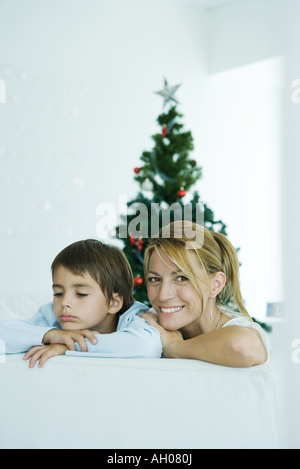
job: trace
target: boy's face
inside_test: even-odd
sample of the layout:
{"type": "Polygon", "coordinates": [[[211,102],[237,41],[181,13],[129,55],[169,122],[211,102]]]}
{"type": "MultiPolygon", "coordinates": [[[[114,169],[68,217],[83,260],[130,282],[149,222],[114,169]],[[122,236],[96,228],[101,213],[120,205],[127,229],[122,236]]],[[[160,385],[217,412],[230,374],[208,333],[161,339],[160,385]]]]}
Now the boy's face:
{"type": "MultiPolygon", "coordinates": [[[[88,329],[97,331],[101,333],[109,333],[116,330],[115,317],[116,310],[108,304],[106,298],[97,282],[86,272],[83,276],[76,275],[61,265],[55,270],[53,278],[53,306],[55,315],[63,330],[73,330],[88,329]]],[[[119,307],[121,310],[122,304],[119,307]]]]}

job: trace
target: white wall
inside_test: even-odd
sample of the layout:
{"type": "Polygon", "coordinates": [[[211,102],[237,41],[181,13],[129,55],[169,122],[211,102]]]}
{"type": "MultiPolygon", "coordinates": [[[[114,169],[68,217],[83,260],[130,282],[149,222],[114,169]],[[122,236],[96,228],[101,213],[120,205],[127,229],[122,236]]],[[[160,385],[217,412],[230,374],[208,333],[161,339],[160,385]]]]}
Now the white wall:
{"type": "Polygon", "coordinates": [[[209,11],[208,44],[207,64],[208,68],[205,97],[198,148],[204,175],[199,184],[199,190],[205,201],[226,224],[229,238],[236,247],[240,247],[239,258],[241,262],[241,279],[242,293],[250,313],[258,319],[264,320],[268,303],[283,302],[282,280],[281,197],[282,104],[285,81],[284,72],[285,67],[284,58],[285,47],[282,20],[285,3],[281,0],[233,0],[209,11]]]}
{"type": "Polygon", "coordinates": [[[249,313],[256,318],[264,320],[267,309],[267,303],[283,302],[281,243],[282,220],[281,213],[282,208],[281,195],[282,83],[280,79],[282,74],[283,62],[282,58],[272,58],[252,64],[212,75],[207,79],[205,131],[202,138],[201,151],[203,155],[203,177],[199,184],[199,190],[215,213],[216,219],[221,219],[226,223],[228,236],[236,248],[240,247],[239,258],[241,263],[240,274],[242,293],[249,313]]]}
{"type": "Polygon", "coordinates": [[[118,208],[119,195],[135,196],[138,188],[133,181],[133,171],[143,150],[152,148],[151,135],[157,130],[156,119],[162,108],[162,99],[153,93],[162,88],[164,75],[171,84],[183,83],[177,94],[186,127],[192,131],[195,142],[194,156],[203,168],[203,177],[198,186],[202,198],[227,225],[230,239],[240,250],[243,293],[251,313],[260,319],[264,316],[266,301],[280,301],[279,276],[270,275],[263,283],[271,259],[274,273],[279,256],[271,258],[271,252],[278,247],[279,233],[275,240],[275,247],[269,245],[270,233],[276,224],[277,193],[279,131],[277,141],[273,134],[279,124],[275,114],[272,122],[266,120],[276,107],[274,96],[278,91],[277,78],[268,72],[273,84],[258,84],[256,75],[247,69],[235,70],[244,63],[267,59],[283,50],[278,36],[279,0],[236,0],[207,12],[194,2],[174,0],[116,0],[60,1],[14,0],[0,3],[0,40],[3,48],[0,63],[0,76],[6,83],[6,104],[0,104],[0,233],[1,291],[38,291],[50,288],[49,266],[56,253],[66,245],[78,239],[97,236],[97,206],[101,203],[112,203],[118,208]],[[258,298],[255,292],[257,264],[253,257],[253,243],[260,254],[259,284],[264,283],[264,293],[258,298]],[[263,245],[256,229],[249,238],[248,225],[269,226],[269,231],[262,229],[263,245]],[[251,177],[256,186],[254,199],[247,162],[255,156],[251,177]],[[235,181],[232,191],[222,188],[225,175],[227,185],[233,172],[235,181]],[[251,124],[261,109],[261,116],[255,127],[251,124]],[[239,124],[240,139],[235,138],[235,128],[239,124]],[[267,144],[267,153],[256,151],[267,144]],[[265,212],[272,216],[266,223],[265,212]],[[247,149],[243,144],[243,139],[248,139],[247,149]],[[258,203],[264,192],[263,204],[258,203]],[[259,92],[265,101],[262,106],[259,92]]]}
{"type": "Polygon", "coordinates": [[[75,240],[96,236],[96,207],[103,202],[118,204],[118,194],[127,194],[129,198],[136,195],[138,187],[133,180],[133,168],[138,165],[142,151],[152,147],[151,135],[157,131],[156,118],[162,111],[162,98],[153,93],[163,87],[164,76],[171,85],[183,83],[176,97],[181,101],[186,124],[194,133],[198,127],[198,116],[201,103],[201,81],[205,75],[207,13],[198,6],[167,0],[59,0],[11,0],[0,3],[0,76],[6,83],[6,104],[0,104],[0,291],[44,291],[51,287],[50,265],[57,252],[75,240]]]}
{"type": "Polygon", "coordinates": [[[210,73],[214,73],[236,67],[263,60],[267,58],[284,54],[285,50],[284,36],[286,32],[282,28],[283,16],[286,6],[284,0],[234,0],[210,11],[209,16],[209,40],[208,69],[210,73]]]}
{"type": "MultiPolygon", "coordinates": [[[[261,125],[274,106],[272,91],[277,85],[271,70],[272,83],[256,84],[258,78],[246,68],[227,75],[214,73],[235,68],[246,62],[269,57],[281,50],[277,43],[278,2],[245,0],[231,2],[208,12],[189,2],[120,0],[43,2],[15,0],[1,4],[1,41],[3,48],[0,64],[0,76],[5,79],[7,91],[6,103],[0,109],[2,133],[0,143],[1,172],[0,226],[2,266],[7,266],[1,284],[1,290],[44,289],[49,277],[49,266],[54,255],[64,246],[77,239],[96,236],[97,217],[96,208],[100,202],[113,202],[117,207],[119,194],[135,195],[138,187],[133,182],[132,168],[138,164],[141,151],[152,146],[150,136],[157,130],[155,121],[162,108],[162,100],[152,92],[162,88],[164,75],[172,84],[183,83],[178,93],[186,127],[192,130],[196,145],[195,157],[203,168],[203,178],[198,185],[202,198],[228,226],[229,235],[236,246],[241,246],[242,276],[245,271],[245,299],[249,302],[254,315],[262,317],[265,312],[265,300],[278,301],[272,292],[277,288],[271,276],[267,282],[266,296],[255,309],[252,292],[254,287],[253,240],[245,237],[246,223],[254,224],[253,213],[261,226],[265,224],[264,213],[272,211],[277,196],[274,182],[278,175],[278,156],[270,162],[270,153],[277,154],[279,142],[261,125]],[[250,153],[256,153],[252,174],[253,182],[258,180],[255,199],[251,193],[247,160],[253,159],[250,153]],[[235,177],[234,191],[215,190],[222,185],[225,174],[227,183],[233,170],[235,177]],[[264,104],[260,107],[258,94],[253,104],[247,93],[254,86],[265,98],[264,104]],[[239,123],[239,115],[244,116],[243,139],[235,139],[235,128],[239,123]],[[266,145],[268,140],[268,155],[258,154],[256,146],[266,145]],[[254,132],[252,122],[260,108],[262,114],[254,132]],[[257,202],[266,187],[268,194],[263,206],[257,202]],[[242,145],[251,126],[247,148],[242,145]],[[239,219],[244,216],[244,233],[239,219]],[[10,262],[19,268],[9,269],[10,262]],[[206,76],[206,63],[211,73],[206,76]],[[246,215],[252,205],[251,217],[246,215]],[[245,191],[246,178],[250,186],[245,191]],[[259,173],[260,163],[264,169],[259,173]]],[[[270,256],[261,260],[263,277],[270,256]]],[[[279,125],[275,118],[272,130],[279,125]]],[[[256,237],[254,245],[259,246],[260,240],[256,237]]],[[[264,246],[269,237],[265,232],[264,246]]],[[[270,229],[276,223],[273,217],[270,229]]]]}

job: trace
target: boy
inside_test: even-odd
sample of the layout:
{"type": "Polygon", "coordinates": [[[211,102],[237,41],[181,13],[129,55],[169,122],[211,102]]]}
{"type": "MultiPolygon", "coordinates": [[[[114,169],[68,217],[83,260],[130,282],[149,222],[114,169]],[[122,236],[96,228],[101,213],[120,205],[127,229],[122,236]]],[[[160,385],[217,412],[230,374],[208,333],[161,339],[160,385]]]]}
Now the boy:
{"type": "Polygon", "coordinates": [[[149,309],[144,305],[133,300],[133,275],[129,264],[123,252],[116,247],[107,245],[97,240],[88,239],[76,242],[62,250],[56,257],[51,265],[53,284],[53,303],[49,303],[41,307],[33,318],[28,320],[0,321],[0,337],[6,344],[6,353],[17,353],[26,352],[24,359],[29,361],[29,366],[33,367],[38,360],[40,368],[50,357],[63,354],[77,356],[118,357],[161,358],[162,346],[158,331],[138,315],[149,309]]]}

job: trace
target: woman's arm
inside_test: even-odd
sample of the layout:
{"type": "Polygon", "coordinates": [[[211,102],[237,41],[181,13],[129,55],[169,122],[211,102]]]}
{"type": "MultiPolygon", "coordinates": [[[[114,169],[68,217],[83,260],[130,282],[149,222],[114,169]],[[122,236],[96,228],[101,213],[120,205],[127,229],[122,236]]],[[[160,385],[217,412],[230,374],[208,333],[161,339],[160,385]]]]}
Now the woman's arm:
{"type": "Polygon", "coordinates": [[[196,359],[213,363],[225,366],[238,367],[248,367],[264,363],[267,359],[267,355],[263,344],[257,332],[250,328],[238,326],[233,326],[211,332],[186,340],[182,340],[175,342],[168,342],[164,348],[164,353],[171,358],[185,358],[196,359]]]}
{"type": "Polygon", "coordinates": [[[264,363],[267,358],[267,353],[258,332],[250,327],[234,326],[229,326],[216,331],[206,333],[190,339],[184,340],[178,331],[168,331],[159,325],[152,316],[147,313],[141,316],[147,320],[147,322],[157,328],[161,336],[163,347],[163,353],[166,358],[179,358],[196,359],[225,366],[238,367],[248,367],[264,363]]]}

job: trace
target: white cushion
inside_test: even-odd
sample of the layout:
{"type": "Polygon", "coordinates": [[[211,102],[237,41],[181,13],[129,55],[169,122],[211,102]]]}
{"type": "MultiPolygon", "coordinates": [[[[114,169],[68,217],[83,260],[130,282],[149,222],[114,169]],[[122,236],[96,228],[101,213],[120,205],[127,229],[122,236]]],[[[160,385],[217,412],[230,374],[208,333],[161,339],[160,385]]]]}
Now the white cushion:
{"type": "Polygon", "coordinates": [[[194,360],[156,359],[107,359],[59,356],[48,360],[43,368],[30,368],[20,355],[6,355],[0,366],[0,448],[136,448],[166,448],[170,449],[203,448],[280,448],[282,444],[278,418],[278,398],[274,376],[280,369],[271,363],[247,369],[239,369],[219,366],[194,360]]]}

